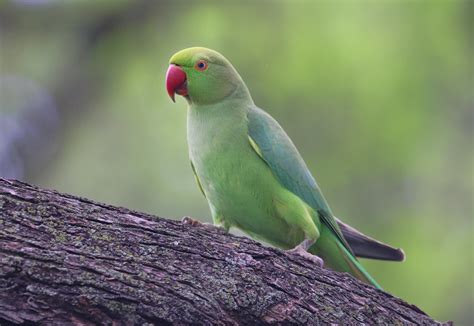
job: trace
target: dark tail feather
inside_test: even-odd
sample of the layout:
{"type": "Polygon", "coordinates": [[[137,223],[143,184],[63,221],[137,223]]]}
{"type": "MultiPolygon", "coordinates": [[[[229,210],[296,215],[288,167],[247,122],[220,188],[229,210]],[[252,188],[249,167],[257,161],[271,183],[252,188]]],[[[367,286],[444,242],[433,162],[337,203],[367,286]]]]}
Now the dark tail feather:
{"type": "Polygon", "coordinates": [[[375,259],[379,260],[402,261],[405,259],[405,255],[402,249],[392,247],[377,240],[370,238],[354,228],[336,219],[344,237],[347,241],[357,257],[375,259]]]}

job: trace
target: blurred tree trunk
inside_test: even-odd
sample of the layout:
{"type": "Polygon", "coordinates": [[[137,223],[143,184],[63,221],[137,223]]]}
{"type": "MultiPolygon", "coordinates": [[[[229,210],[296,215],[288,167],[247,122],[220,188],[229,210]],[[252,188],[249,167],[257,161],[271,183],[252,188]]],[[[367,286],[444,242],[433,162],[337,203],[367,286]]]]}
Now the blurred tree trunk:
{"type": "Polygon", "coordinates": [[[96,203],[89,200],[38,188],[19,182],[0,179],[0,324],[102,324],[126,325],[150,323],[155,324],[311,324],[331,323],[346,324],[437,324],[416,307],[343,274],[317,268],[302,258],[288,255],[278,250],[264,247],[249,239],[227,234],[217,228],[206,226],[191,226],[122,208],[96,203]]]}
{"type": "MultiPolygon", "coordinates": [[[[117,9],[93,15],[81,23],[77,28],[75,24],[65,24],[64,21],[76,20],[72,10],[52,14],[47,24],[57,29],[68,29],[70,37],[75,39],[74,43],[79,44],[75,52],[69,56],[69,62],[56,72],[56,79],[48,92],[26,78],[16,83],[8,82],[8,88],[4,90],[12,98],[18,98],[22,100],[21,104],[14,107],[13,113],[8,110],[0,118],[0,175],[19,179],[45,172],[50,166],[49,162],[57,148],[62,148],[57,144],[64,140],[61,134],[77,123],[77,116],[85,117],[89,112],[93,102],[101,94],[108,70],[94,69],[90,68],[98,49],[112,37],[117,37],[117,34],[129,32],[129,28],[137,28],[155,18],[158,13],[166,15],[170,5],[161,1],[135,0],[117,9]],[[13,85],[16,92],[21,92],[21,97],[11,92],[13,85]],[[16,125],[22,125],[21,134],[16,125]],[[51,92],[52,98],[48,97],[51,92]]],[[[31,8],[19,6],[13,2],[0,5],[0,40],[5,35],[17,33],[25,27],[25,15],[31,8]]],[[[1,80],[2,84],[7,84],[6,80],[1,80]]],[[[6,102],[6,106],[12,105],[6,102]]]]}

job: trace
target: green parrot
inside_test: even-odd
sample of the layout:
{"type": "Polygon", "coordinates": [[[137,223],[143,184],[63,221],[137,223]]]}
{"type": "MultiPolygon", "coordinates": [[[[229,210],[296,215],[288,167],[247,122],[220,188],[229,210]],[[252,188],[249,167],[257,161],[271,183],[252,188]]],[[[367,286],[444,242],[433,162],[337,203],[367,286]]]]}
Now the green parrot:
{"type": "Polygon", "coordinates": [[[320,265],[324,265],[337,271],[346,272],[358,279],[381,288],[363,267],[356,256],[369,258],[400,261],[404,259],[403,251],[374,240],[338,220],[333,214],[308,168],[291,140],[276,120],[255,105],[244,81],[229,61],[218,52],[202,47],[192,47],[178,52],[171,57],[166,77],[167,91],[174,102],[176,94],[184,96],[188,103],[187,120],[187,137],[191,165],[198,184],[210,207],[214,224],[227,230],[231,227],[237,227],[254,238],[305,257],[320,265]]]}

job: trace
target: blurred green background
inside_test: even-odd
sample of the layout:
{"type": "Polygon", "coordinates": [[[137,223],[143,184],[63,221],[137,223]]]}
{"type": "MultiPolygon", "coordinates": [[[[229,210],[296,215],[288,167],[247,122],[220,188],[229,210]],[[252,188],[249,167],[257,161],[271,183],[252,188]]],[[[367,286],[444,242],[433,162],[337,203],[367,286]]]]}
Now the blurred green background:
{"type": "Polygon", "coordinates": [[[164,1],[105,1],[3,0],[0,6],[0,176],[20,179],[42,186],[171,218],[189,215],[205,220],[210,220],[209,210],[194,181],[187,154],[186,135],[186,104],[182,98],[173,105],[164,89],[164,77],[169,57],[182,48],[199,45],[219,50],[234,64],[246,82],[256,103],[275,117],[291,136],[319,183],[336,215],[369,234],[404,249],[407,255],[405,263],[364,262],[368,269],[387,291],[420,307],[437,319],[473,324],[473,114],[473,6],[471,1],[222,1],[216,2],[164,1]]]}

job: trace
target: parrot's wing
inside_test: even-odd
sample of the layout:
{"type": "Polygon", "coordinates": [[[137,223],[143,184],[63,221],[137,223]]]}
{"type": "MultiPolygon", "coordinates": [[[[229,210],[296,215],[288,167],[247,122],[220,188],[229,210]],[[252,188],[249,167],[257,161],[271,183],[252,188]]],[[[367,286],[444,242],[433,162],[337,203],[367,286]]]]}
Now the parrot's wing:
{"type": "Polygon", "coordinates": [[[393,247],[372,238],[371,238],[336,218],[338,224],[344,237],[351,247],[357,257],[368,258],[373,259],[395,261],[402,261],[405,259],[405,255],[402,249],[393,247]]]}
{"type": "Polygon", "coordinates": [[[248,113],[248,128],[250,144],[261,158],[266,162],[274,174],[284,187],[298,196],[317,212],[322,222],[330,228],[349,252],[353,254],[353,252],[343,235],[330,209],[317,184],[295,146],[277,121],[264,111],[256,107],[250,107],[248,113]]]}

